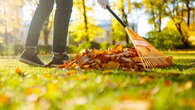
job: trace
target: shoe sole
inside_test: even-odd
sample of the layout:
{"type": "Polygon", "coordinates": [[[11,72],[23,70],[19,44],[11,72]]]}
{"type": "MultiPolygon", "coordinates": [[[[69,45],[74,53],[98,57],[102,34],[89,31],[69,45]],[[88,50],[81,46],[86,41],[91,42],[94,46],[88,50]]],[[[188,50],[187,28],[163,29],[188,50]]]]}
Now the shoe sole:
{"type": "Polygon", "coordinates": [[[19,61],[23,63],[35,66],[43,66],[41,67],[45,66],[43,65],[38,64],[26,59],[20,58],[19,57],[19,61]]]}

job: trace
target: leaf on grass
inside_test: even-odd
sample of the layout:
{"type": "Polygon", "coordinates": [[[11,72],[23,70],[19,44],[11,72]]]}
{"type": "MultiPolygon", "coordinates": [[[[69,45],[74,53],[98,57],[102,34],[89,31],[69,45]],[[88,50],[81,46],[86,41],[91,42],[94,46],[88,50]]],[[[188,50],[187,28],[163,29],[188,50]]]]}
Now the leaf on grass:
{"type": "Polygon", "coordinates": [[[0,94],[0,106],[1,106],[10,102],[10,98],[7,96],[3,94],[0,94]]]}
{"type": "Polygon", "coordinates": [[[22,71],[18,66],[15,70],[16,73],[20,75],[24,73],[22,71]]]}
{"type": "Polygon", "coordinates": [[[53,92],[58,90],[58,88],[57,84],[52,83],[48,83],[50,84],[47,84],[47,92],[53,92]]]}
{"type": "Polygon", "coordinates": [[[145,76],[140,79],[140,84],[143,84],[151,82],[151,81],[154,79],[148,76],[145,76]]]}
{"type": "Polygon", "coordinates": [[[76,71],[74,70],[71,70],[65,74],[69,75],[76,74],[76,71]]]}
{"type": "Polygon", "coordinates": [[[72,79],[77,80],[87,80],[88,78],[88,76],[87,75],[84,75],[80,76],[76,76],[72,79]]]}
{"type": "Polygon", "coordinates": [[[191,89],[193,84],[192,81],[187,81],[184,85],[185,90],[191,89]]]}
{"type": "Polygon", "coordinates": [[[173,57],[172,56],[168,56],[167,58],[166,56],[166,60],[170,65],[174,65],[173,61],[173,57]]]}
{"type": "Polygon", "coordinates": [[[166,80],[164,84],[166,85],[164,86],[170,86],[171,85],[171,81],[170,80],[166,80]]]}
{"type": "Polygon", "coordinates": [[[104,70],[103,72],[104,74],[108,74],[112,73],[112,70],[104,70]]]}
{"type": "Polygon", "coordinates": [[[184,99],[183,102],[185,106],[190,106],[194,108],[195,108],[195,99],[184,99]]]}
{"type": "Polygon", "coordinates": [[[42,88],[38,87],[30,87],[32,88],[27,88],[25,91],[25,95],[28,96],[32,94],[41,94],[42,92],[42,88]]]}
{"type": "Polygon", "coordinates": [[[86,75],[84,75],[79,78],[82,80],[87,80],[88,78],[88,76],[86,75]]]}
{"type": "Polygon", "coordinates": [[[47,73],[43,76],[46,78],[52,78],[53,76],[49,73],[47,73]]]}

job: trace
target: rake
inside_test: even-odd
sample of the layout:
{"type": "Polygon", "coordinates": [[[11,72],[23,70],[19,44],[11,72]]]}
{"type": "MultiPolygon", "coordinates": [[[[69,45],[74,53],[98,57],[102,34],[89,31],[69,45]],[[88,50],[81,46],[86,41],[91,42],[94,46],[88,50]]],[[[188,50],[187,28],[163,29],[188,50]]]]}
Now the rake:
{"type": "Polygon", "coordinates": [[[172,65],[173,65],[172,58],[171,56],[167,57],[165,56],[158,50],[148,42],[140,36],[130,28],[129,29],[128,25],[123,22],[112,10],[108,5],[107,7],[108,11],[114,16],[125,29],[128,35],[136,50],[141,61],[142,65],[144,68],[145,69],[154,68],[158,68],[158,67],[162,68],[164,67],[168,67],[172,65]]]}

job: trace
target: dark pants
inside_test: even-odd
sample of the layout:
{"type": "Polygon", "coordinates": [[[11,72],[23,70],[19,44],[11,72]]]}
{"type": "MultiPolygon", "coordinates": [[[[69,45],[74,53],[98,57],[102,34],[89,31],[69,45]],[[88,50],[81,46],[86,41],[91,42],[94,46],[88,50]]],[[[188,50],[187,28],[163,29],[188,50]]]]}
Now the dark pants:
{"type": "Polygon", "coordinates": [[[38,46],[38,42],[40,35],[41,30],[45,20],[50,14],[53,8],[54,4],[55,1],[56,1],[56,6],[55,19],[54,26],[53,45],[53,52],[61,53],[66,51],[65,46],[66,48],[68,29],[69,23],[72,10],[73,0],[45,0],[39,0],[39,3],[34,15],[32,19],[28,34],[25,45],[26,48],[35,48],[38,46]]]}

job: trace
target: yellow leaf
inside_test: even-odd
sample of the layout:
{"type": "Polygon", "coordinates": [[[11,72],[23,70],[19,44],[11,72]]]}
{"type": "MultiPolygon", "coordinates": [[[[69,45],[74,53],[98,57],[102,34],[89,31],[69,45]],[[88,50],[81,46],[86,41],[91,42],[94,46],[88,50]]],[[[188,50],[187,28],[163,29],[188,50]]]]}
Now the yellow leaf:
{"type": "Polygon", "coordinates": [[[77,80],[87,80],[88,78],[88,76],[86,75],[82,75],[84,76],[76,76],[72,79],[77,80]]]}
{"type": "Polygon", "coordinates": [[[48,73],[44,75],[46,78],[52,78],[52,75],[48,73]]]}
{"type": "Polygon", "coordinates": [[[86,75],[82,76],[81,77],[82,80],[87,80],[88,78],[88,76],[86,75]]]}
{"type": "Polygon", "coordinates": [[[30,87],[32,88],[27,88],[25,91],[25,95],[30,96],[28,95],[35,94],[41,94],[42,92],[41,88],[39,87],[30,87]]]}
{"type": "Polygon", "coordinates": [[[109,74],[113,72],[110,70],[106,70],[102,72],[105,74],[109,74]]]}
{"type": "Polygon", "coordinates": [[[153,79],[147,76],[144,77],[142,77],[140,81],[140,84],[144,84],[149,82],[153,79]]]}
{"type": "Polygon", "coordinates": [[[53,83],[49,83],[48,85],[47,83],[47,91],[50,92],[57,91],[58,89],[57,85],[53,83]]]}
{"type": "Polygon", "coordinates": [[[189,81],[185,83],[184,87],[186,90],[192,88],[193,83],[190,81],[189,81]]]}
{"type": "Polygon", "coordinates": [[[90,66],[91,65],[84,65],[83,68],[88,69],[90,66]]]}

